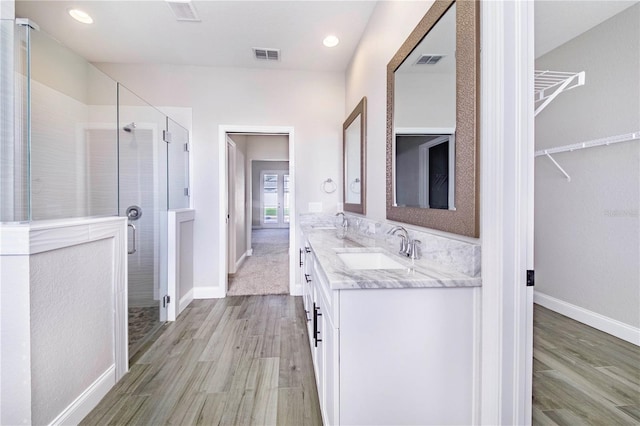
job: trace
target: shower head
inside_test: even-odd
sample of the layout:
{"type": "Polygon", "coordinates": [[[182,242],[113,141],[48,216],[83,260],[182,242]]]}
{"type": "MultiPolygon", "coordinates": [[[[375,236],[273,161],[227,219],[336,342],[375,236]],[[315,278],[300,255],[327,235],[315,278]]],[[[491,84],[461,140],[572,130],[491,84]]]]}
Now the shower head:
{"type": "Polygon", "coordinates": [[[130,133],[131,132],[135,130],[136,126],[135,122],[131,122],[133,123],[128,124],[123,127],[123,130],[130,133]]]}

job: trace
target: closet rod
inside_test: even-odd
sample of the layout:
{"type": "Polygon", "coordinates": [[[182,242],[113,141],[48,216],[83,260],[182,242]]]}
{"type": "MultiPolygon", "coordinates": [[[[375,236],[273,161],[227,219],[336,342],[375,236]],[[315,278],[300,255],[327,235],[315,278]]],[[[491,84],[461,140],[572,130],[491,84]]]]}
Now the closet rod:
{"type": "Polygon", "coordinates": [[[608,145],[640,139],[640,131],[636,131],[636,132],[620,135],[602,138],[589,141],[547,149],[541,150],[535,152],[535,157],[546,155],[572,151],[599,146],[608,145]]]}

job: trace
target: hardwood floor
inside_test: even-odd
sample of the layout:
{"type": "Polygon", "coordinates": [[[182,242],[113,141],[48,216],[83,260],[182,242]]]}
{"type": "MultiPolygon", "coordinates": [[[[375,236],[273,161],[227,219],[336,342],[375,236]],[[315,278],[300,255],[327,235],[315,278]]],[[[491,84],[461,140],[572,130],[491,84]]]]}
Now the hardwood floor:
{"type": "Polygon", "coordinates": [[[533,425],[640,425],[640,348],[634,345],[575,321],[535,304],[534,315],[533,411],[533,425]]]}
{"type": "MultiPolygon", "coordinates": [[[[174,323],[166,325],[158,340],[131,367],[130,371],[83,421],[83,425],[125,424],[284,425],[322,425],[301,298],[282,295],[268,296],[240,296],[223,299],[194,301],[174,323]]],[[[640,425],[640,348],[537,305],[534,310],[533,425],[640,425]]]]}
{"type": "Polygon", "coordinates": [[[176,322],[169,324],[155,343],[131,366],[130,371],[83,421],[82,425],[127,424],[141,424],[160,425],[168,424],[241,425],[321,425],[322,423],[301,298],[282,295],[272,296],[242,296],[211,300],[195,300],[181,315],[176,322]]]}

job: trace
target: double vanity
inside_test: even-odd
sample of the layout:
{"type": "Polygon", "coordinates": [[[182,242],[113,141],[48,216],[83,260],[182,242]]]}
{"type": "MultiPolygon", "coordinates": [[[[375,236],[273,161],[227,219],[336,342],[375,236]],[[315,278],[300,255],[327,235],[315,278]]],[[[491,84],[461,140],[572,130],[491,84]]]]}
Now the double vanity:
{"type": "Polygon", "coordinates": [[[362,233],[359,229],[375,229],[374,224],[349,216],[350,227],[344,239],[340,227],[305,224],[301,225],[304,246],[300,248],[300,271],[303,288],[303,300],[316,379],[324,423],[329,425],[384,424],[472,424],[474,417],[473,409],[476,390],[474,376],[477,370],[477,335],[475,326],[479,310],[480,271],[472,271],[479,261],[479,247],[462,242],[452,242],[437,236],[420,237],[426,241],[432,240],[449,246],[449,265],[430,259],[429,248],[443,250],[428,243],[422,259],[413,259],[397,253],[399,237],[390,235],[378,226],[374,233],[362,233]]]}
{"type": "Polygon", "coordinates": [[[479,59],[479,2],[436,0],[387,65],[386,219],[441,232],[422,232],[367,219],[367,99],[364,95],[343,124],[343,209],[350,214],[335,228],[331,218],[323,220],[300,220],[300,279],[317,386],[325,425],[478,424],[480,298],[479,185],[477,122],[479,59]]]}

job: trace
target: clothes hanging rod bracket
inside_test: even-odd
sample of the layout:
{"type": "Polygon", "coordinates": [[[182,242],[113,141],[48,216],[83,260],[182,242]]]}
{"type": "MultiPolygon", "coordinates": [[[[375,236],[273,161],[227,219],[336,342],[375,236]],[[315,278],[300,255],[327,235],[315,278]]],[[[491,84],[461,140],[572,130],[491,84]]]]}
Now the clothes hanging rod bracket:
{"type": "Polygon", "coordinates": [[[549,153],[544,153],[563,174],[566,178],[568,183],[569,182],[571,181],[571,177],[568,174],[558,163],[549,153]]]}
{"type": "Polygon", "coordinates": [[[566,178],[569,183],[571,181],[571,177],[551,155],[564,152],[571,152],[582,149],[600,146],[607,146],[618,143],[636,140],[640,140],[640,131],[593,140],[591,141],[568,145],[537,151],[535,153],[535,157],[544,156],[548,157],[553,163],[562,173],[566,178]]]}

